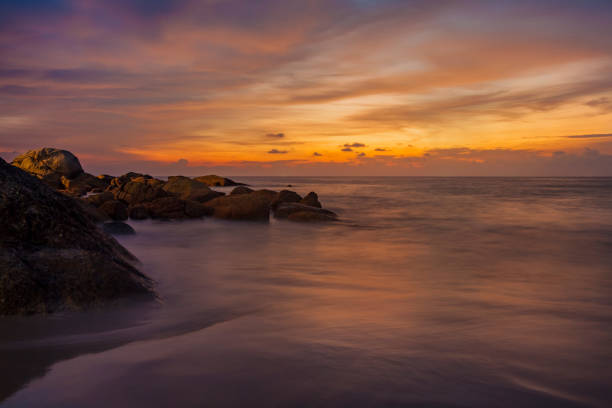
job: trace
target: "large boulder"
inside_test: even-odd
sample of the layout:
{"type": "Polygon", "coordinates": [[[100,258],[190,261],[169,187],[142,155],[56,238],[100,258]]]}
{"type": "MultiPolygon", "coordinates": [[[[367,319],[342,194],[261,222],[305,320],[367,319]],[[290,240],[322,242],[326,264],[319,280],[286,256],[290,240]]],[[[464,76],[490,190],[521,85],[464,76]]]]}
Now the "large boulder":
{"type": "Polygon", "coordinates": [[[294,191],[286,190],[281,190],[274,199],[271,203],[271,208],[276,208],[279,204],[284,203],[297,203],[301,201],[302,197],[294,191]]]}
{"type": "Polygon", "coordinates": [[[52,148],[43,148],[36,150],[31,150],[15,158],[11,164],[18,167],[39,178],[59,179],[62,176],[70,179],[74,178],[84,172],[78,159],[69,151],[52,148]]]}
{"type": "Polygon", "coordinates": [[[100,207],[101,205],[107,201],[110,201],[114,199],[114,195],[110,192],[106,191],[103,192],[98,194],[93,194],[89,196],[82,198],[82,200],[96,207],[100,207]]]}
{"type": "Polygon", "coordinates": [[[145,207],[148,214],[151,218],[166,219],[200,218],[206,215],[210,215],[213,213],[211,209],[198,202],[190,200],[183,200],[174,196],[170,196],[166,197],[163,197],[144,204],[145,207]]]}
{"type": "Polygon", "coordinates": [[[194,180],[198,181],[207,185],[208,186],[238,186],[246,184],[236,182],[230,179],[215,175],[208,175],[204,176],[195,177],[194,180]]]}
{"type": "Polygon", "coordinates": [[[128,217],[128,208],[123,202],[116,200],[111,200],[103,203],[99,208],[100,211],[104,213],[113,220],[120,221],[126,220],[128,217]]]}
{"type": "Polygon", "coordinates": [[[92,222],[97,223],[104,222],[110,220],[110,217],[104,212],[100,210],[100,209],[84,200],[80,199],[76,199],[75,201],[88,216],[92,222]]]}
{"type": "Polygon", "coordinates": [[[109,221],[111,222],[106,222],[102,224],[102,228],[105,233],[112,235],[131,235],[135,234],[135,230],[129,225],[123,222],[119,221],[109,221]]]}
{"type": "Polygon", "coordinates": [[[149,214],[146,205],[142,204],[135,204],[137,205],[130,206],[128,209],[129,214],[129,218],[136,220],[143,220],[149,218],[149,214]]]}
{"type": "Polygon", "coordinates": [[[76,196],[80,196],[85,194],[95,189],[102,189],[106,187],[104,180],[84,172],[71,179],[64,176],[61,177],[61,181],[63,186],[67,192],[71,194],[76,196]]]}
{"type": "Polygon", "coordinates": [[[145,204],[149,215],[153,218],[170,219],[178,219],[185,218],[184,201],[176,197],[171,196],[159,198],[151,202],[145,204]]]}
{"type": "Polygon", "coordinates": [[[189,200],[185,200],[185,215],[189,218],[200,218],[205,216],[209,216],[213,214],[213,210],[211,208],[206,206],[202,203],[195,201],[189,200]]]}
{"type": "Polygon", "coordinates": [[[276,193],[263,190],[252,192],[248,194],[237,194],[219,197],[204,203],[204,205],[212,209],[212,215],[217,218],[237,220],[269,220],[270,204],[276,193]]]}
{"type": "Polygon", "coordinates": [[[158,198],[169,196],[162,188],[164,184],[163,181],[152,178],[142,177],[136,177],[124,183],[112,181],[110,190],[113,193],[116,199],[130,205],[153,201],[158,198]]]}
{"type": "Polygon", "coordinates": [[[163,190],[168,193],[176,196],[184,200],[190,200],[200,202],[204,202],[215,198],[224,195],[224,193],[213,191],[204,183],[182,176],[170,176],[164,185],[163,190]]]}
{"type": "Polygon", "coordinates": [[[322,206],[318,199],[318,195],[314,192],[310,192],[298,203],[318,208],[322,208],[322,206]]]}
{"type": "Polygon", "coordinates": [[[253,192],[254,190],[248,187],[244,186],[238,186],[231,191],[230,195],[243,194],[248,194],[253,192]]]}
{"type": "Polygon", "coordinates": [[[98,229],[75,200],[57,192],[34,177],[0,159],[0,314],[23,314],[51,312],[60,309],[76,309],[98,304],[129,294],[140,294],[153,299],[152,282],[135,267],[136,259],[112,238],[98,229]]]}
{"type": "Polygon", "coordinates": [[[132,172],[129,172],[125,174],[118,177],[111,177],[109,182],[106,175],[97,176],[108,182],[108,186],[107,189],[110,191],[120,189],[123,185],[132,180],[138,178],[151,179],[154,177],[144,174],[132,172]]]}
{"type": "Polygon", "coordinates": [[[274,211],[274,217],[278,219],[287,219],[292,221],[305,222],[333,221],[337,219],[337,215],[332,211],[298,203],[289,203],[285,202],[278,205],[274,211]]]}

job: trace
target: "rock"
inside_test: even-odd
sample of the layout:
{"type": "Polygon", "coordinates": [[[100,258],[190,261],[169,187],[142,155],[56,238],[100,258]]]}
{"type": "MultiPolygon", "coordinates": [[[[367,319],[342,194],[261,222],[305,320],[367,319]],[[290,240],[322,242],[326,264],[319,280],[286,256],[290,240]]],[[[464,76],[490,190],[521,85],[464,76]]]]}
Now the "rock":
{"type": "MultiPolygon", "coordinates": [[[[110,190],[120,189],[123,185],[134,179],[139,178],[148,179],[152,179],[152,177],[148,175],[143,174],[139,173],[129,172],[121,176],[111,178],[107,189],[110,190]]],[[[106,178],[104,175],[102,177],[106,178]]],[[[160,181],[162,184],[164,183],[160,181]]]]}
{"type": "Polygon", "coordinates": [[[254,191],[248,187],[244,186],[238,186],[231,191],[230,195],[243,194],[248,194],[254,191]]]}
{"type": "Polygon", "coordinates": [[[203,204],[199,202],[190,200],[185,200],[185,213],[188,218],[200,218],[206,216],[210,216],[213,214],[213,210],[209,207],[207,207],[203,204]]]}
{"type": "Polygon", "coordinates": [[[300,202],[300,203],[306,205],[319,208],[322,208],[322,206],[318,199],[318,195],[314,192],[309,192],[300,202]]]}
{"type": "Polygon", "coordinates": [[[288,190],[281,190],[277,195],[275,199],[271,202],[271,206],[274,210],[280,203],[300,202],[303,198],[295,192],[288,190]]]}
{"type": "Polygon", "coordinates": [[[195,177],[194,180],[201,182],[209,186],[234,186],[247,185],[245,184],[236,182],[228,178],[221,177],[216,175],[207,175],[205,176],[195,177]]]}
{"type": "Polygon", "coordinates": [[[96,207],[100,207],[101,205],[107,201],[110,201],[114,199],[114,195],[110,192],[106,191],[101,193],[88,196],[83,198],[83,202],[84,201],[96,207]]]}
{"type": "Polygon", "coordinates": [[[333,212],[329,210],[319,208],[298,203],[280,203],[274,211],[274,217],[278,219],[287,219],[292,221],[307,222],[329,221],[333,221],[337,219],[337,215],[333,212]]]}
{"type": "Polygon", "coordinates": [[[170,196],[156,199],[154,201],[145,204],[147,210],[151,218],[174,219],[179,219],[186,218],[185,209],[185,202],[177,197],[170,196]]]}
{"type": "Polygon", "coordinates": [[[111,181],[115,178],[113,176],[102,174],[103,175],[98,175],[97,178],[106,186],[110,185],[111,181]]]}
{"type": "Polygon", "coordinates": [[[58,190],[62,190],[64,187],[62,181],[62,175],[58,173],[51,173],[46,175],[40,176],[36,176],[48,185],[53,188],[58,190]]]}
{"type": "Polygon", "coordinates": [[[217,218],[237,220],[269,220],[270,204],[272,198],[268,191],[263,190],[252,192],[248,194],[237,194],[216,198],[203,204],[212,209],[212,215],[217,218]]]}
{"type": "Polygon", "coordinates": [[[40,178],[55,175],[59,177],[63,176],[69,179],[74,178],[84,172],[78,159],[69,151],[52,148],[43,148],[38,150],[31,150],[15,158],[11,164],[20,168],[40,178]]]}
{"type": "Polygon", "coordinates": [[[113,221],[109,222],[102,223],[102,228],[104,232],[114,235],[128,235],[135,234],[135,230],[129,225],[123,222],[119,221],[113,221]]]}
{"type": "Polygon", "coordinates": [[[111,219],[116,220],[122,221],[128,219],[128,211],[126,205],[120,201],[116,200],[111,200],[103,203],[99,208],[99,210],[108,215],[111,219]]]}
{"type": "Polygon", "coordinates": [[[147,209],[145,205],[141,204],[135,204],[137,205],[130,206],[128,210],[129,214],[129,218],[136,220],[143,220],[149,218],[149,214],[147,209]]]}
{"type": "Polygon", "coordinates": [[[163,187],[163,190],[168,193],[176,196],[184,200],[190,200],[200,202],[204,202],[223,195],[224,193],[213,191],[204,183],[182,176],[171,176],[163,187]]]}
{"type": "Polygon", "coordinates": [[[104,182],[98,178],[90,174],[83,172],[74,178],[70,179],[64,176],[61,177],[61,181],[64,188],[69,192],[76,196],[80,196],[85,194],[95,188],[103,189],[105,186],[104,182]]]}
{"type": "Polygon", "coordinates": [[[104,222],[110,220],[110,217],[105,213],[93,205],[82,199],[76,199],[75,201],[77,202],[83,211],[87,214],[91,221],[95,223],[99,223],[104,222]]]}
{"type": "Polygon", "coordinates": [[[110,190],[114,195],[116,199],[131,205],[136,204],[153,201],[155,199],[168,196],[168,194],[162,188],[164,183],[160,180],[152,178],[140,177],[136,177],[125,183],[121,184],[118,182],[116,183],[117,187],[110,190]]]}
{"type": "Polygon", "coordinates": [[[152,281],[140,272],[134,265],[136,259],[116,241],[97,228],[74,199],[60,194],[36,178],[0,159],[0,314],[25,314],[54,311],[67,308],[76,309],[99,304],[128,294],[141,294],[152,300],[152,281]]]}

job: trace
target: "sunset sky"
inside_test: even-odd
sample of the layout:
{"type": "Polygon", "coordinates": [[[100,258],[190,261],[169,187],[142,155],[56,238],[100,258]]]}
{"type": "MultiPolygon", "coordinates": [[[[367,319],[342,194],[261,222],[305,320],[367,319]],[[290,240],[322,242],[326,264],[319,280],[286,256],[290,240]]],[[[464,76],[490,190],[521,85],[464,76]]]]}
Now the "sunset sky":
{"type": "Polygon", "coordinates": [[[612,175],[612,1],[520,1],[299,0],[258,1],[190,0],[176,1],[146,0],[9,0],[0,2],[0,153],[4,158],[45,145],[75,152],[88,172],[118,174],[130,170],[155,174],[298,175],[612,175]]]}

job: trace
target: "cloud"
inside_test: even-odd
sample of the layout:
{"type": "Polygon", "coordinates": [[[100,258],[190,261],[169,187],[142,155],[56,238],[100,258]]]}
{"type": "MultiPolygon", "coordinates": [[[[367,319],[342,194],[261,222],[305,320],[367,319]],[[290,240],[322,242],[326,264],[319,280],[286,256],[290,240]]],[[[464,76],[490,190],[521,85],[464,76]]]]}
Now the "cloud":
{"type": "Polygon", "coordinates": [[[342,148],[341,151],[346,152],[351,152],[353,151],[352,148],[348,147],[344,147],[346,148],[342,148]]]}
{"type": "MultiPolygon", "coordinates": [[[[312,158],[311,153],[334,147],[361,150],[365,143],[341,143],[348,139],[389,146],[399,155],[406,146],[395,147],[399,137],[421,149],[431,146],[498,146],[485,132],[499,128],[509,135],[501,145],[512,146],[530,129],[568,129],[566,134],[579,133],[587,120],[591,132],[606,132],[612,110],[612,30],[610,1],[576,2],[554,0],[554,14],[549,3],[528,1],[496,2],[316,0],[305,2],[263,0],[255,6],[242,1],[25,0],[0,2],[0,90],[3,115],[14,118],[28,113],[28,121],[0,123],[0,150],[12,151],[54,145],[94,156],[99,153],[109,164],[121,159],[127,167],[133,158],[117,150],[140,151],[150,159],[162,157],[167,164],[189,156],[191,166],[200,158],[220,163],[240,158],[266,161],[268,149],[291,149],[292,156],[312,158]],[[414,135],[404,128],[419,130],[414,135]]],[[[544,147],[550,151],[567,148],[568,139],[555,137],[544,147]]],[[[460,160],[430,151],[429,160],[460,160]]],[[[595,137],[580,137],[571,144],[595,142],[595,137]]],[[[601,148],[602,156],[611,149],[601,148]]]]}
{"type": "Polygon", "coordinates": [[[358,153],[357,157],[365,157],[366,155],[366,153],[362,152],[360,153],[358,153]]]}
{"type": "Polygon", "coordinates": [[[319,157],[323,156],[323,155],[317,152],[315,152],[314,151],[313,156],[319,157]]]}
{"type": "Polygon", "coordinates": [[[272,149],[267,152],[269,154],[284,154],[289,153],[287,152],[289,151],[285,150],[272,149]]]}
{"type": "Polygon", "coordinates": [[[384,148],[377,148],[373,150],[379,152],[384,152],[388,150],[384,148]]]}
{"type": "Polygon", "coordinates": [[[610,98],[606,97],[600,97],[602,98],[593,99],[586,102],[585,105],[592,107],[608,106],[608,105],[612,106],[612,101],[610,98]]]}
{"type": "Polygon", "coordinates": [[[182,158],[178,160],[177,161],[177,165],[182,166],[187,166],[188,164],[188,160],[183,158],[182,158]]]}
{"type": "Polygon", "coordinates": [[[460,147],[451,149],[431,149],[428,156],[399,156],[365,157],[347,162],[340,162],[317,160],[265,160],[255,161],[239,160],[222,164],[190,162],[190,167],[180,167],[176,162],[166,163],[144,160],[133,157],[129,160],[105,162],[99,162],[96,156],[83,157],[78,151],[74,151],[87,171],[94,174],[105,173],[117,175],[130,171],[135,171],[153,174],[174,174],[197,175],[214,173],[228,176],[253,175],[304,175],[321,176],[325,175],[382,176],[483,176],[612,176],[612,156],[594,148],[589,148],[573,151],[547,151],[523,149],[473,149],[460,147]]]}
{"type": "Polygon", "coordinates": [[[593,134],[575,135],[565,136],[566,138],[575,139],[582,139],[601,138],[607,138],[612,137],[612,133],[608,133],[610,134],[593,134]]]}

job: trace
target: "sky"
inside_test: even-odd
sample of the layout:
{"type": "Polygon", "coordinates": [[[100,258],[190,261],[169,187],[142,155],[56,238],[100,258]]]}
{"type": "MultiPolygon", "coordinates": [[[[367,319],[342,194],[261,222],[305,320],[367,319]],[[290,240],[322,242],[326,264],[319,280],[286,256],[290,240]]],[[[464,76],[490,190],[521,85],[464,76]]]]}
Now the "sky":
{"type": "Polygon", "coordinates": [[[178,0],[3,0],[0,4],[0,155],[6,159],[31,149],[49,146],[69,150],[78,156],[86,171],[96,174],[138,171],[157,175],[180,174],[264,175],[531,176],[612,176],[612,0],[469,1],[353,0],[178,0]]]}

